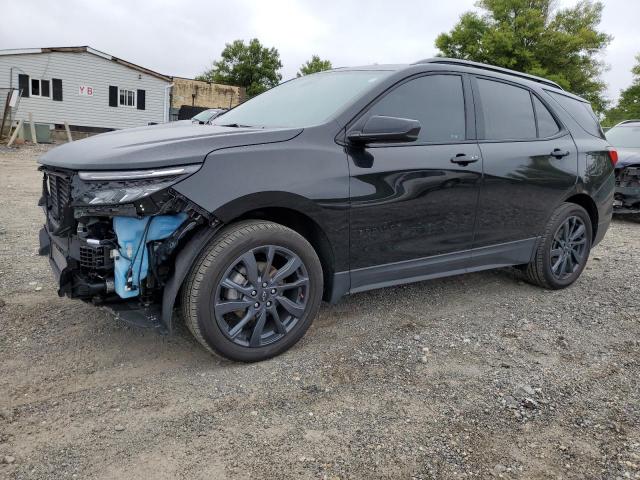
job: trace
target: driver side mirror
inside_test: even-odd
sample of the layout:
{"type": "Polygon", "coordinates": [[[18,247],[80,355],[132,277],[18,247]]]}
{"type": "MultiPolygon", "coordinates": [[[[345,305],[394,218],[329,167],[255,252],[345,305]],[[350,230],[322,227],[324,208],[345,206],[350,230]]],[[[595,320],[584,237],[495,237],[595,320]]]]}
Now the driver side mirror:
{"type": "Polygon", "coordinates": [[[391,143],[412,142],[416,140],[421,129],[421,125],[419,121],[411,119],[385,116],[372,116],[365,123],[361,131],[351,131],[346,135],[350,143],[361,145],[371,143],[382,143],[386,142],[391,143]]]}

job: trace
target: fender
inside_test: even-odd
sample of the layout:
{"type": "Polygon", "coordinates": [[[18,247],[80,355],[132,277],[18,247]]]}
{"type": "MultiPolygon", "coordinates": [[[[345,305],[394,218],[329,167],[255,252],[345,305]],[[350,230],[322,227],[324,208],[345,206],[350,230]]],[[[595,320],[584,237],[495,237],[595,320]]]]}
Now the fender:
{"type": "Polygon", "coordinates": [[[211,227],[201,229],[178,251],[175,262],[174,273],[167,282],[163,290],[161,318],[161,322],[170,333],[172,330],[172,319],[175,300],[185,278],[204,247],[218,232],[224,224],[220,223],[211,227]]]}
{"type": "MultiPolygon", "coordinates": [[[[282,191],[268,191],[266,192],[254,193],[246,195],[229,202],[213,211],[212,215],[226,224],[230,223],[252,211],[267,211],[271,209],[285,209],[309,220],[319,234],[328,250],[330,262],[335,272],[349,270],[348,219],[348,201],[332,200],[313,201],[301,195],[282,191]]],[[[276,219],[267,217],[266,219],[278,222],[295,229],[292,218],[286,218],[276,219]]]]}
{"type": "Polygon", "coordinates": [[[253,210],[269,208],[285,208],[296,211],[301,214],[312,219],[322,230],[326,230],[326,226],[322,218],[322,210],[318,204],[301,195],[283,191],[265,191],[267,192],[252,193],[233,200],[218,208],[212,212],[215,217],[227,223],[253,210]]]}
{"type": "MultiPolygon", "coordinates": [[[[202,228],[185,244],[178,251],[175,262],[174,273],[167,282],[163,291],[161,321],[168,331],[172,331],[172,316],[176,298],[187,275],[206,244],[227,224],[253,210],[273,208],[285,208],[300,213],[315,223],[324,236],[332,258],[333,265],[344,265],[343,270],[348,270],[347,245],[343,245],[341,250],[336,250],[336,239],[345,234],[338,228],[326,230],[326,226],[332,224],[323,218],[323,209],[315,203],[304,197],[292,193],[275,191],[252,194],[241,197],[225,205],[214,211],[213,216],[220,221],[210,228],[202,228]]],[[[337,271],[332,274],[331,289],[327,299],[334,304],[349,289],[348,272],[344,271],[337,271]]],[[[341,208],[337,204],[333,208],[341,208]]]]}

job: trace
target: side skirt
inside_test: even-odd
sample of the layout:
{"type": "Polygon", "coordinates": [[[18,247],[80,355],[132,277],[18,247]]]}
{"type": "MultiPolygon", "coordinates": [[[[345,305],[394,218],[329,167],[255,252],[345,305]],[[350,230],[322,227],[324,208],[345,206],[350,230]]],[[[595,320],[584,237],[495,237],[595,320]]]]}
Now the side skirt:
{"type": "Polygon", "coordinates": [[[337,272],[334,277],[334,287],[329,298],[332,304],[344,295],[375,289],[485,270],[529,263],[532,257],[539,237],[533,238],[435,256],[357,269],[347,272],[337,272]]]}

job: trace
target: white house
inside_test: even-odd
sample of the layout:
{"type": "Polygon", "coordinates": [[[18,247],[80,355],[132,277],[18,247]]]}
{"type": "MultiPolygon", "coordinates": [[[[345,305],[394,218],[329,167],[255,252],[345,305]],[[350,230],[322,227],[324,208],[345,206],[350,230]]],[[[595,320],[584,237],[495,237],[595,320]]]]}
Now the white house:
{"type": "MultiPolygon", "coordinates": [[[[17,49],[0,51],[0,92],[16,87],[20,90],[21,96],[18,106],[12,113],[13,121],[28,120],[28,113],[32,114],[34,122],[62,126],[66,121],[73,130],[94,132],[140,126],[168,121],[170,98],[171,78],[86,46],[76,47],[17,49]]],[[[0,102],[6,103],[3,97],[0,102]]]]}

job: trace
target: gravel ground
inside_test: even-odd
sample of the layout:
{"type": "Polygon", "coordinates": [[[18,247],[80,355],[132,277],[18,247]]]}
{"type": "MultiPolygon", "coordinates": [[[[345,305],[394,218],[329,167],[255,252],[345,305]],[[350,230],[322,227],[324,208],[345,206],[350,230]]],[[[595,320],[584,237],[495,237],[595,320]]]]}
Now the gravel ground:
{"type": "Polygon", "coordinates": [[[0,477],[13,479],[110,478],[146,479],[279,478],[640,478],[640,310],[640,224],[616,219],[604,241],[594,250],[582,278],[567,291],[549,292],[526,284],[510,269],[468,275],[354,295],[333,306],[325,305],[303,341],[283,356],[259,364],[243,365],[213,359],[199,347],[182,326],[169,338],[117,322],[106,313],[81,302],[57,298],[47,260],[37,256],[37,232],[43,217],[36,205],[41,184],[34,160],[44,149],[24,147],[16,151],[0,150],[0,442],[0,477]]]}

